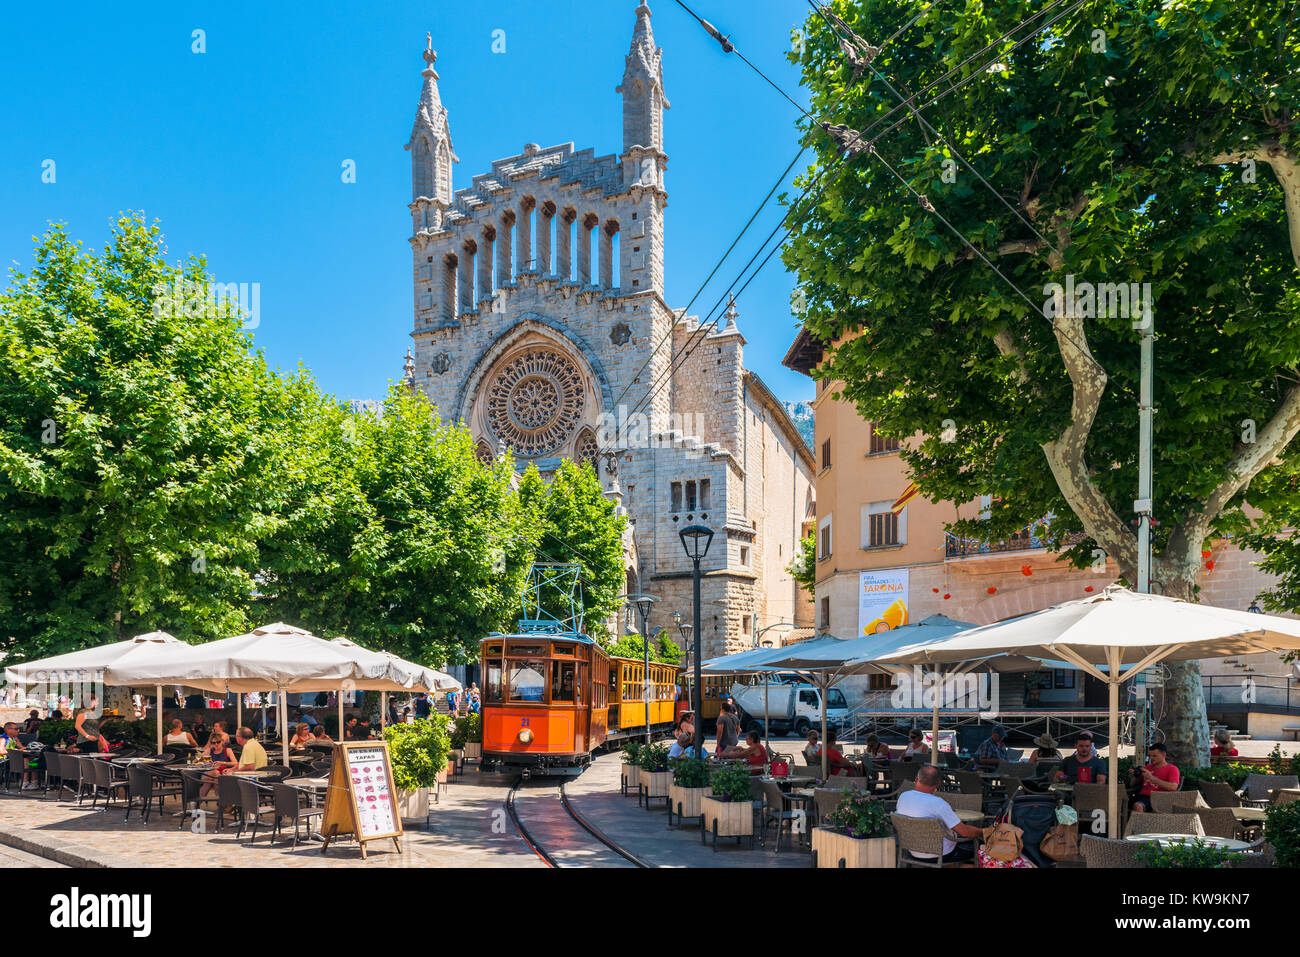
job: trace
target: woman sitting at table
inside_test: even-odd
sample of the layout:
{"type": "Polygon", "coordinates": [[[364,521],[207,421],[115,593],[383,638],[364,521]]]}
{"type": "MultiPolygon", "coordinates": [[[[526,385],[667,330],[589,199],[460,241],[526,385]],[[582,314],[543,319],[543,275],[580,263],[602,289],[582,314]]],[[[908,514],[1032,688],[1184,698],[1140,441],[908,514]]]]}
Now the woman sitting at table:
{"type": "Polygon", "coordinates": [[[332,744],[334,743],[326,731],[323,723],[318,723],[313,731],[312,743],[323,744],[332,744]]]}
{"type": "Polygon", "coordinates": [[[1058,742],[1046,733],[1034,739],[1035,749],[1028,759],[1029,763],[1036,763],[1041,760],[1060,760],[1061,756],[1058,746],[1058,742]]]}
{"type": "Polygon", "coordinates": [[[292,748],[302,748],[316,740],[311,735],[309,725],[305,723],[301,723],[297,725],[295,733],[288,744],[292,748]]]}
{"type": "Polygon", "coordinates": [[[207,743],[200,752],[200,760],[216,763],[218,767],[204,774],[204,784],[201,790],[201,796],[207,796],[215,790],[218,776],[225,770],[235,765],[236,761],[235,754],[228,744],[216,730],[214,724],[214,730],[207,743]]]}
{"type": "Polygon", "coordinates": [[[908,743],[903,756],[906,759],[917,757],[923,757],[929,754],[930,748],[925,745],[923,735],[919,729],[914,728],[909,732],[908,739],[908,743]]]}
{"type": "Polygon", "coordinates": [[[870,733],[866,739],[866,754],[876,760],[889,761],[892,757],[891,752],[888,746],[880,742],[878,736],[874,733],[870,733]]]}
{"type": "Polygon", "coordinates": [[[826,757],[828,770],[833,775],[837,773],[848,776],[860,776],[858,767],[846,759],[841,750],[837,749],[837,732],[833,730],[828,730],[826,742],[826,757]]]}
{"type": "Polygon", "coordinates": [[[184,730],[181,719],[172,719],[169,733],[164,737],[164,745],[183,745],[198,748],[197,742],[191,734],[184,730]]]}
{"type": "Polygon", "coordinates": [[[768,757],[766,748],[763,746],[761,736],[757,731],[749,731],[746,736],[746,744],[728,748],[718,753],[718,757],[724,759],[732,759],[743,758],[750,766],[750,773],[761,773],[768,757]]]}

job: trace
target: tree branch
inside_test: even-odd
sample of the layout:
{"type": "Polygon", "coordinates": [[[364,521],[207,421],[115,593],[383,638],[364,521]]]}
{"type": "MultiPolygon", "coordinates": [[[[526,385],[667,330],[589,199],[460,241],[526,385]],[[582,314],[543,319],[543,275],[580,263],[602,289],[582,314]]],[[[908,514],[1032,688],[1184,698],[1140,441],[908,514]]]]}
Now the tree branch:
{"type": "Polygon", "coordinates": [[[1292,255],[1296,265],[1300,269],[1300,162],[1295,154],[1281,146],[1274,140],[1258,144],[1255,148],[1218,154],[1205,160],[1206,164],[1219,165],[1239,163],[1249,159],[1265,163],[1271,166],[1277,179],[1283,190],[1292,255]]]}

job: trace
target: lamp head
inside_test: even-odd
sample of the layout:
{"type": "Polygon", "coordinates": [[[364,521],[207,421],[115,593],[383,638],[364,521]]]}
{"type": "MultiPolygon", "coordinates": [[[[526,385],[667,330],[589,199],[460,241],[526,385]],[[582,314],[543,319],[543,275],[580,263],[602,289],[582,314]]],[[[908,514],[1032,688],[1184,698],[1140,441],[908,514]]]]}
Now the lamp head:
{"type": "Polygon", "coordinates": [[[714,533],[712,529],[701,525],[690,525],[681,529],[679,535],[688,556],[693,560],[700,560],[706,555],[714,533]]]}

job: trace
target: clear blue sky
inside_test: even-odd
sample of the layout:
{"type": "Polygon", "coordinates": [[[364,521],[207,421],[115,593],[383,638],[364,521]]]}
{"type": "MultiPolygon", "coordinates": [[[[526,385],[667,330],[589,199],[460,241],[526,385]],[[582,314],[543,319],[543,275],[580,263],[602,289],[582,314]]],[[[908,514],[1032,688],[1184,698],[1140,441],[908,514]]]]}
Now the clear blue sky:
{"type": "MultiPolygon", "coordinates": [[[[621,151],[620,79],[633,30],[636,0],[503,0],[499,2],[267,3],[263,1],[205,5],[69,3],[52,10],[39,4],[12,4],[0,40],[0,261],[31,265],[32,237],[59,220],[90,247],[102,247],[118,211],[134,209],[160,221],[172,260],[203,253],[217,281],[261,283],[261,319],[255,340],[276,367],[307,366],[326,389],[344,398],[377,398],[400,373],[412,323],[409,233],[410,154],[405,149],[419,94],[425,33],[432,30],[442,93],[459,158],[455,189],[530,142],[548,145],[569,141],[602,155],[621,151]],[[357,183],[345,186],[339,177],[343,159],[356,160],[357,183]],[[206,54],[191,53],[194,29],[206,30],[206,54]],[[41,183],[42,162],[55,159],[57,182],[41,183]],[[492,53],[493,30],[505,30],[506,53],[492,53]]],[[[665,51],[667,186],[667,292],[670,305],[683,307],[797,150],[794,107],[704,33],[672,0],[651,0],[656,41],[665,51]]],[[[811,398],[811,382],[779,365],[796,329],[788,305],[793,282],[776,256],[739,302],[747,363],[784,399],[811,398]]],[[[744,53],[803,103],[796,70],[785,58],[792,28],[810,12],[804,0],[693,0],[691,7],[729,34],[744,53]]],[[[704,314],[785,211],[774,199],[692,313],[704,314]]]]}

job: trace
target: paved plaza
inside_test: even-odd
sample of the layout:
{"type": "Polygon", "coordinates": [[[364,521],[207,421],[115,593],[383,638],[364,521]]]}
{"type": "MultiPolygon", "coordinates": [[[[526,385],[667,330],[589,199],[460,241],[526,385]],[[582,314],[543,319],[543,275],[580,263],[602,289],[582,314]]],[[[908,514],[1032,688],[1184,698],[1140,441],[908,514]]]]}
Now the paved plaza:
{"type": "MultiPolygon", "coordinates": [[[[0,866],[21,866],[30,859],[37,866],[128,867],[546,867],[522,839],[504,809],[512,779],[471,769],[443,789],[439,803],[431,805],[428,821],[407,821],[400,855],[389,841],[371,842],[364,861],[356,844],[345,838],[322,855],[319,843],[303,841],[295,850],[288,841],[268,842],[269,826],[261,828],[254,844],[246,830],[241,840],[229,825],[220,833],[192,833],[189,824],[180,829],[176,801],[168,800],[164,816],[154,812],[146,825],[136,809],[126,821],[122,802],[91,810],[88,797],[80,808],[66,793],[59,799],[34,792],[0,794],[0,866]]],[[[621,756],[608,754],[566,787],[572,806],[610,838],[653,867],[807,867],[810,855],[792,848],[787,837],[779,854],[772,848],[721,843],[717,852],[701,845],[698,828],[668,829],[662,802],[649,812],[619,791],[621,756]]],[[[546,780],[528,782],[517,797],[517,811],[538,840],[547,843],[548,823],[554,824],[559,802],[549,800],[546,780]]],[[[612,852],[594,851],[563,855],[562,864],[608,865],[622,863],[612,852]]]]}

